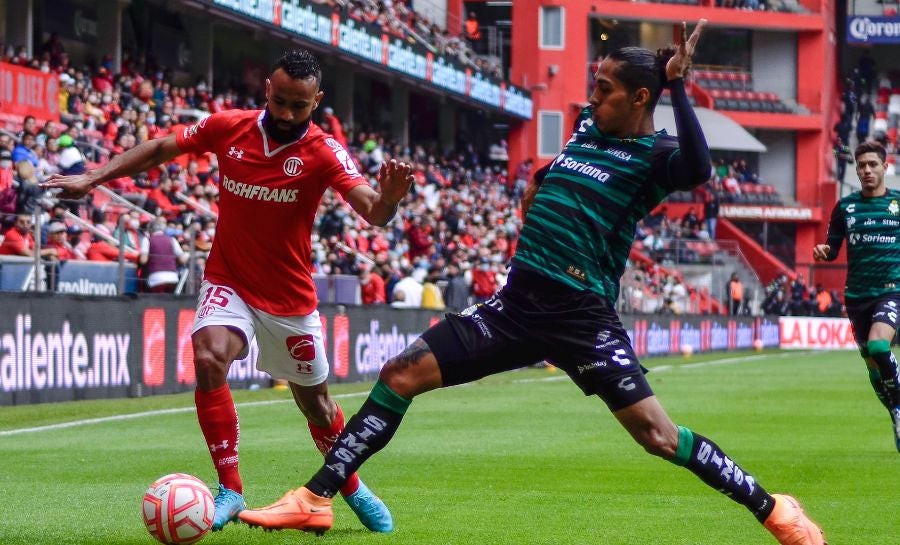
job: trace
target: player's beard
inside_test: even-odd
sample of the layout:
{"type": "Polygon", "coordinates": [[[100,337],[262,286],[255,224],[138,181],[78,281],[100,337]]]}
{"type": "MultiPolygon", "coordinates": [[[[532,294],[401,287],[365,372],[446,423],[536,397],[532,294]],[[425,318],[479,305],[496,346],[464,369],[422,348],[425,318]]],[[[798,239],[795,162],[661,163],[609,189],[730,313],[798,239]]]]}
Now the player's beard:
{"type": "Polygon", "coordinates": [[[264,129],[268,135],[278,142],[283,143],[287,143],[295,141],[302,137],[308,129],[311,121],[311,116],[305,120],[296,124],[292,124],[290,129],[282,129],[278,127],[276,122],[271,114],[270,110],[266,107],[262,121],[264,129]]]}

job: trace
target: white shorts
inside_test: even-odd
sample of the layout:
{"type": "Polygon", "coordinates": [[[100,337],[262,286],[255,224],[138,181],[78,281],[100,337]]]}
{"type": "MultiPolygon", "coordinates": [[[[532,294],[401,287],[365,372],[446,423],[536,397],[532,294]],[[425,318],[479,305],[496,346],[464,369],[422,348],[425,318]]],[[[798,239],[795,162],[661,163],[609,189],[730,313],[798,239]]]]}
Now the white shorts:
{"type": "Polygon", "coordinates": [[[200,291],[192,334],[205,327],[215,325],[225,326],[242,335],[245,343],[238,358],[246,357],[250,343],[255,335],[259,349],[259,354],[256,365],[259,370],[269,373],[273,378],[282,379],[303,386],[316,386],[327,379],[329,368],[325,350],[319,313],[315,311],[305,316],[276,316],[251,307],[244,302],[233,289],[203,280],[200,291]]]}

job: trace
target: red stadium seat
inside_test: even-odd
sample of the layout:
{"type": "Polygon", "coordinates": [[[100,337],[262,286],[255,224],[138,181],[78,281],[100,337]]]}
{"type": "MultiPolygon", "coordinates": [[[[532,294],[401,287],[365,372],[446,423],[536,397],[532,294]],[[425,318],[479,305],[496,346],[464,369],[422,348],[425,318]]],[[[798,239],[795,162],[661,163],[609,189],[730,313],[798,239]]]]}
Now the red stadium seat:
{"type": "Polygon", "coordinates": [[[734,91],[735,97],[737,104],[738,109],[743,110],[752,110],[751,99],[751,93],[747,91],[739,90],[734,91]]]}

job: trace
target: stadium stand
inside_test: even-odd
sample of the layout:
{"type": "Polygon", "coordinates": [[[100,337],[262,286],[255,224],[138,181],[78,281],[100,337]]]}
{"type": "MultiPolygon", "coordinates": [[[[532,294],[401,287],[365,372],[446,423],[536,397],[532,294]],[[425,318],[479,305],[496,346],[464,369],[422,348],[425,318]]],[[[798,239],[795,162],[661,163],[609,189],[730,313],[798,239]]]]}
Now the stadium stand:
{"type": "Polygon", "coordinates": [[[790,113],[791,109],[774,93],[754,90],[752,74],[744,70],[729,68],[707,67],[702,68],[698,67],[693,73],[694,84],[706,90],[714,100],[716,109],[728,110],[781,113],[790,113]]]}
{"type": "MultiPolygon", "coordinates": [[[[370,268],[384,279],[384,300],[390,304],[393,287],[406,275],[422,282],[430,269],[440,270],[438,285],[444,287],[453,282],[451,270],[458,271],[469,291],[462,301],[471,302],[475,297],[474,269],[485,266],[495,286],[505,283],[505,264],[514,250],[521,221],[520,200],[522,185],[515,182],[528,174],[529,167],[510,178],[502,161],[490,159],[505,143],[495,144],[493,154],[464,150],[444,155],[433,146],[418,145],[408,150],[386,139],[385,132],[366,132],[346,127],[348,147],[363,171],[373,176],[380,161],[395,158],[415,164],[416,182],[408,200],[401,206],[397,219],[386,228],[374,228],[351,215],[348,206],[328,192],[321,204],[314,244],[314,272],[332,280],[320,282],[330,294],[344,294],[344,303],[357,301],[345,279],[355,280],[363,268],[370,268]]],[[[258,97],[240,95],[234,89],[214,90],[202,80],[191,86],[175,86],[169,83],[166,67],[126,57],[121,72],[113,75],[108,58],[96,67],[72,66],[64,51],[48,42],[36,58],[29,59],[7,46],[2,61],[59,73],[61,122],[37,126],[23,118],[1,117],[0,148],[33,159],[38,181],[58,172],[71,173],[71,155],[78,152],[83,168],[92,168],[148,139],[161,137],[209,113],[232,108],[259,108],[258,97]]],[[[59,222],[68,230],[64,244],[71,249],[71,259],[112,259],[123,243],[130,260],[158,217],[167,224],[163,233],[176,239],[194,257],[180,268],[180,291],[195,288],[215,231],[218,171],[214,155],[184,157],[139,176],[117,180],[92,193],[85,203],[69,203],[54,209],[48,200],[42,223],[59,222]],[[105,244],[104,252],[90,252],[91,244],[105,244]]],[[[652,312],[715,312],[721,307],[700,290],[684,285],[677,270],[665,270],[673,280],[649,283],[642,308],[652,312]]],[[[384,24],[391,9],[405,22],[390,32],[409,39],[421,39],[423,35],[409,30],[426,26],[429,21],[410,12],[403,2],[394,2],[389,11],[381,2],[362,1],[333,6],[367,22],[384,24]]],[[[0,192],[14,193],[18,183],[10,164],[0,159],[0,192]]],[[[5,233],[13,217],[15,205],[2,219],[5,233]]],[[[436,40],[428,43],[439,48],[453,42],[436,40]]]]}

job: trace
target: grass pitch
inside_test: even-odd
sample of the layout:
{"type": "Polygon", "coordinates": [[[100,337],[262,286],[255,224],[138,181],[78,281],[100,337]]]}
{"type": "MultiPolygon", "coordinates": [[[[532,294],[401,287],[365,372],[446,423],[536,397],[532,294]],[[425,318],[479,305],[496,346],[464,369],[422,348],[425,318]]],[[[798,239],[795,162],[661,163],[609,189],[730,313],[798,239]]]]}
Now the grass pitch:
{"type": "MultiPolygon", "coordinates": [[[[471,385],[426,394],[415,401],[391,444],[363,467],[362,477],[391,507],[397,528],[390,536],[366,532],[343,502],[336,501],[336,527],[322,538],[292,531],[269,534],[237,524],[201,540],[202,545],[311,544],[450,544],[759,545],[776,543],[745,509],[704,485],[688,471],[643,453],[596,397],[586,398],[562,373],[531,369],[490,378],[471,385]]],[[[795,494],[834,545],[900,544],[900,456],[894,448],[889,418],[872,393],[862,362],[856,352],[806,353],[723,354],[645,360],[652,386],[675,421],[713,439],[769,491],[795,494]]],[[[0,408],[0,545],[54,544],[153,545],[140,517],[140,500],[148,484],[163,474],[186,471],[214,485],[215,477],[196,420],[191,393],[172,396],[0,408]],[[34,431],[9,432],[88,419],[101,418],[99,422],[34,431]],[[103,419],[131,413],[130,419],[103,419]]],[[[269,503],[289,488],[303,483],[322,462],[287,391],[235,391],[241,417],[241,455],[246,497],[251,507],[269,503]]],[[[358,408],[371,385],[337,385],[332,388],[348,417],[358,408]]]]}

